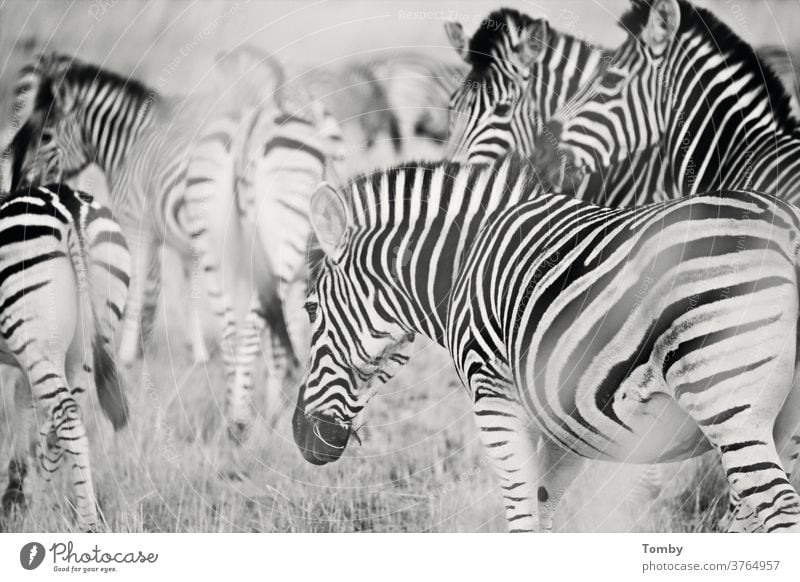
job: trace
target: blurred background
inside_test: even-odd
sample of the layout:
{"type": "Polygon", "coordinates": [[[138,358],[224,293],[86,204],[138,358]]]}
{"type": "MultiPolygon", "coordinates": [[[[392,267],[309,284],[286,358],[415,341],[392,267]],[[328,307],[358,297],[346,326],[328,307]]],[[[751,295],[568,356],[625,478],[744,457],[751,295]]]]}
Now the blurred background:
{"type": "MultiPolygon", "coordinates": [[[[501,6],[515,7],[534,16],[547,17],[556,28],[613,48],[625,37],[615,22],[629,4],[624,0],[549,0],[531,1],[509,0],[501,4],[483,0],[325,0],[315,1],[275,0],[4,0],[0,5],[0,86],[5,126],[9,107],[8,95],[20,64],[36,50],[59,50],[133,76],[163,91],[187,94],[202,90],[217,51],[250,42],[270,51],[287,64],[325,65],[349,56],[418,47],[441,57],[455,57],[442,28],[445,20],[459,20],[470,34],[490,11],[501,6]]],[[[754,46],[769,44],[800,49],[800,11],[797,0],[701,0],[695,3],[709,8],[754,46]]]]}
{"type": "MultiPolygon", "coordinates": [[[[418,341],[415,358],[373,402],[361,433],[363,447],[352,446],[341,462],[319,469],[304,463],[291,440],[287,413],[273,425],[266,423],[244,447],[230,447],[222,425],[224,383],[217,355],[206,365],[192,367],[185,344],[180,304],[187,296],[167,291],[170,303],[160,314],[156,350],[129,377],[135,414],[130,429],[114,436],[103,422],[92,426],[94,465],[101,506],[112,531],[504,531],[503,507],[475,429],[470,406],[444,352],[418,341]]],[[[291,70],[332,65],[354,55],[383,55],[399,49],[416,49],[442,59],[459,61],[442,28],[446,20],[459,20],[470,35],[491,10],[507,5],[550,20],[552,27],[612,48],[625,38],[616,20],[628,6],[627,0],[507,0],[501,4],[484,0],[176,0],[0,0],[0,136],[8,140],[14,83],[19,67],[39,51],[60,51],[138,79],[165,93],[193,94],[206,92],[216,53],[250,42],[271,52],[291,70]]],[[[597,462],[581,476],[556,523],[556,529],[599,531],[709,531],[725,508],[724,490],[714,458],[660,468],[669,475],[670,487],[658,497],[633,492],[639,469],[597,462]]],[[[778,45],[800,55],[800,2],[796,0],[701,0],[696,3],[709,8],[754,46],[778,45]]],[[[30,514],[16,528],[25,531],[70,530],[69,512],[51,511],[60,498],[38,491],[30,514]]],[[[388,146],[380,157],[352,162],[362,169],[396,161],[388,146]]],[[[89,175],[82,186],[95,193],[104,190],[102,176],[89,175]]],[[[9,448],[0,440],[0,476],[4,476],[9,448]]],[[[9,416],[0,415],[0,437],[8,434],[9,416]]],[[[352,148],[353,159],[376,155],[360,147],[352,148]]],[[[409,156],[441,155],[440,150],[411,150],[409,156]]],[[[176,269],[164,271],[167,289],[178,283],[169,279],[176,269]]],[[[11,399],[4,389],[6,411],[11,399]]]]}

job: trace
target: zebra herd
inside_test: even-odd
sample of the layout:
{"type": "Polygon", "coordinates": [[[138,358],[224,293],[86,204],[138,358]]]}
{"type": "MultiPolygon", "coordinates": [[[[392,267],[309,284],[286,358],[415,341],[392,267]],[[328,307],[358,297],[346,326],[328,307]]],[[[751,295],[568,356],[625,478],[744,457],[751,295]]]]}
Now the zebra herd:
{"type": "MultiPolygon", "coordinates": [[[[629,38],[617,49],[601,49],[514,9],[494,10],[470,39],[455,21],[444,28],[461,62],[438,62],[415,53],[360,60],[327,75],[290,75],[275,57],[246,46],[221,54],[215,66],[216,95],[180,98],[161,95],[144,84],[62,54],[44,54],[19,74],[16,107],[23,121],[10,144],[11,187],[0,208],[0,357],[16,388],[16,425],[3,508],[8,513],[25,502],[23,487],[31,444],[39,471],[46,478],[68,458],[80,527],[99,527],[80,400],[93,383],[115,429],[125,425],[129,412],[112,348],[126,366],[136,361],[150,336],[162,285],[162,249],[168,246],[182,257],[187,278],[200,269],[219,328],[229,435],[241,442],[253,423],[254,363],[263,337],[271,384],[300,385],[291,426],[303,458],[320,466],[342,457],[356,418],[383,383],[408,361],[408,345],[419,334],[446,349],[472,402],[480,435],[499,479],[510,531],[550,531],[559,501],[588,459],[655,465],[716,450],[730,485],[730,531],[800,531],[800,497],[789,479],[800,452],[800,383],[796,384],[800,248],[800,123],[790,108],[794,97],[771,68],[780,62],[772,50],[756,51],[708,11],[683,0],[633,0],[621,23],[629,38]],[[337,161],[359,154],[348,148],[341,125],[357,118],[368,149],[387,134],[398,154],[412,135],[446,142],[445,161],[409,162],[338,183],[337,161]],[[91,164],[101,167],[109,183],[111,213],[91,197],[62,184],[91,164]],[[247,286],[245,305],[229,292],[247,286]]],[[[195,304],[188,304],[189,337],[195,362],[209,359],[195,304]]]]}

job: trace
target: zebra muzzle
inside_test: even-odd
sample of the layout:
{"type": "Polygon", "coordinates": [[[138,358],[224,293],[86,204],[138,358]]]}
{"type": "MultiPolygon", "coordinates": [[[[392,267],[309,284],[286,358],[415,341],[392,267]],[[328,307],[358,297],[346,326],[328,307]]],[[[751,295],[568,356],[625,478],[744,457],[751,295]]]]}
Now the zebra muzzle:
{"type": "Polygon", "coordinates": [[[305,460],[316,465],[321,465],[336,461],[341,457],[347,445],[351,431],[351,427],[334,419],[315,414],[307,418],[299,408],[297,408],[293,424],[295,441],[305,460]]]}

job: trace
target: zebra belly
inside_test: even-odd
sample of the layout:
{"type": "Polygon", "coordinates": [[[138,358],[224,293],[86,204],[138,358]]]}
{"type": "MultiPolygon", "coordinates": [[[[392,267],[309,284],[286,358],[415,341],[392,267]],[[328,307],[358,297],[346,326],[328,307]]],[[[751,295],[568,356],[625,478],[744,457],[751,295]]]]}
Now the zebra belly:
{"type": "Polygon", "coordinates": [[[663,392],[655,392],[641,399],[631,396],[626,385],[622,385],[613,406],[615,414],[624,426],[619,426],[614,432],[604,431],[600,434],[568,428],[563,424],[554,429],[543,425],[543,431],[553,441],[584,457],[629,463],[651,463],[686,460],[706,452],[712,448],[695,421],[671,396],[663,392]]]}

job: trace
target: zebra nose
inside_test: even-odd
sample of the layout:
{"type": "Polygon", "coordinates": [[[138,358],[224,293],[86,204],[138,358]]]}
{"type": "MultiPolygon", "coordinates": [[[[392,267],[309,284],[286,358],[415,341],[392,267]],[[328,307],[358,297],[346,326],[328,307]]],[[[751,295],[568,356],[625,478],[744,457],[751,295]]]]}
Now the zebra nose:
{"type": "Polygon", "coordinates": [[[293,433],[296,444],[305,460],[316,465],[321,465],[336,461],[341,457],[347,445],[351,431],[350,426],[319,414],[307,415],[297,406],[293,419],[293,433]]]}
{"type": "Polygon", "coordinates": [[[316,461],[321,464],[338,460],[344,452],[350,436],[350,426],[339,422],[331,418],[326,418],[321,415],[312,415],[306,443],[316,461]]]}

